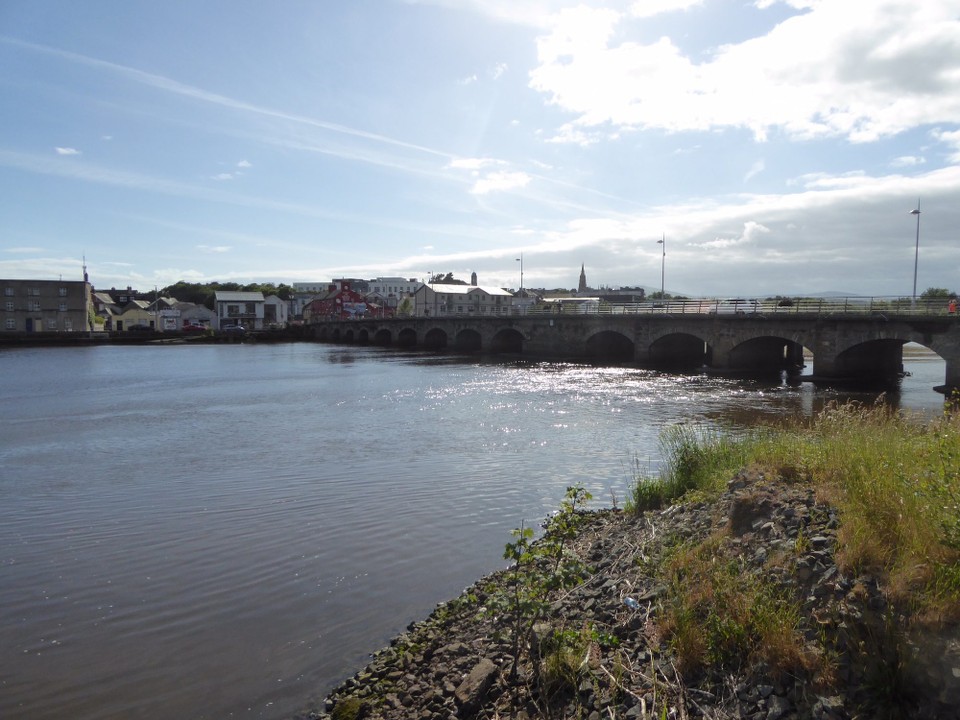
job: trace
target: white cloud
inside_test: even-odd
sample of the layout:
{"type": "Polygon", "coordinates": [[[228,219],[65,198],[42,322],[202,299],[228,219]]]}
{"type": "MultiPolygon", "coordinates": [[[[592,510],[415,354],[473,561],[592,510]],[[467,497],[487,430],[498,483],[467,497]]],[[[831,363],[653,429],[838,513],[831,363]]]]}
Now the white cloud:
{"type": "Polygon", "coordinates": [[[229,252],[232,248],[229,246],[218,246],[198,245],[197,250],[201,252],[208,253],[216,254],[229,252]]]}
{"type": "Polygon", "coordinates": [[[933,135],[937,140],[945,144],[953,150],[948,158],[951,162],[960,163],[960,130],[954,131],[935,130],[933,135]]]}
{"type": "Polygon", "coordinates": [[[686,10],[694,6],[702,5],[704,0],[639,0],[630,7],[630,14],[637,18],[649,17],[668,12],[686,10]]]}
{"type": "Polygon", "coordinates": [[[893,159],[890,164],[892,167],[898,168],[903,167],[910,167],[924,164],[927,160],[921,156],[901,156],[893,159]]]}
{"type": "Polygon", "coordinates": [[[470,191],[472,194],[481,195],[496,191],[503,191],[526,186],[530,181],[530,176],[522,172],[493,172],[479,179],[470,191]]]}
{"type": "Polygon", "coordinates": [[[502,161],[489,158],[455,158],[450,162],[448,167],[457,169],[478,170],[491,165],[502,165],[502,161]]]}
{"type": "Polygon", "coordinates": [[[765,163],[763,159],[761,159],[754,162],[744,177],[744,181],[745,183],[765,170],[765,163]]]}
{"type": "Polygon", "coordinates": [[[39,247],[12,247],[8,248],[5,248],[5,252],[17,254],[36,254],[44,252],[44,249],[39,247]]]}
{"type": "Polygon", "coordinates": [[[744,223],[742,232],[738,235],[733,237],[715,237],[714,239],[697,243],[691,243],[691,246],[707,249],[725,249],[743,245],[754,244],[761,236],[770,234],[771,230],[762,224],[752,220],[744,223]]]}
{"type": "Polygon", "coordinates": [[[213,179],[221,181],[227,180],[231,180],[235,177],[232,173],[225,172],[212,176],[213,179]]]}
{"type": "Polygon", "coordinates": [[[575,125],[584,130],[605,125],[630,128],[659,128],[674,131],[736,127],[749,129],[758,140],[764,140],[771,129],[780,128],[793,138],[836,136],[855,142],[873,141],[923,124],[960,122],[960,22],[949,2],[893,0],[869,8],[843,0],[821,0],[790,5],[808,7],[807,11],[787,19],[763,35],[719,47],[705,62],[687,55],[667,36],[646,44],[623,38],[625,14],[583,6],[559,12],[550,32],[538,38],[539,66],[531,72],[531,87],[547,96],[551,103],[576,116],[575,125]]]}
{"type": "Polygon", "coordinates": [[[497,63],[491,71],[491,77],[495,80],[499,79],[508,69],[508,65],[505,63],[497,63]]]}
{"type": "Polygon", "coordinates": [[[65,156],[80,155],[81,151],[74,148],[66,147],[56,147],[55,150],[57,154],[65,156]]]}
{"type": "Polygon", "coordinates": [[[478,78],[476,74],[475,74],[462,78],[457,81],[459,85],[469,85],[477,82],[478,78]]]}
{"type": "Polygon", "coordinates": [[[252,165],[249,161],[245,160],[242,160],[237,163],[237,167],[242,168],[248,168],[252,167],[252,165]]]}

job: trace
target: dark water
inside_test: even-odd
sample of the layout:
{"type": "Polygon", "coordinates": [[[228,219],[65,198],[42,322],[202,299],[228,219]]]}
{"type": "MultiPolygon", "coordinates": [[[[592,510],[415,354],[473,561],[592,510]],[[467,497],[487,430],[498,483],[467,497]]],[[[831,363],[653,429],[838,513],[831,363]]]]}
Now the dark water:
{"type": "MultiPolygon", "coordinates": [[[[625,496],[635,463],[652,470],[658,465],[658,433],[665,424],[689,420],[745,427],[765,416],[813,412],[839,393],[800,386],[661,374],[634,369],[539,363],[497,364],[313,344],[27,349],[0,353],[0,718],[287,718],[364,664],[367,654],[483,574],[502,566],[501,553],[511,527],[540,520],[556,506],[568,485],[583,482],[602,505],[625,496]]],[[[898,407],[935,415],[942,399],[930,389],[943,381],[943,362],[922,355],[907,362],[912,374],[887,400],[898,407]]]]}

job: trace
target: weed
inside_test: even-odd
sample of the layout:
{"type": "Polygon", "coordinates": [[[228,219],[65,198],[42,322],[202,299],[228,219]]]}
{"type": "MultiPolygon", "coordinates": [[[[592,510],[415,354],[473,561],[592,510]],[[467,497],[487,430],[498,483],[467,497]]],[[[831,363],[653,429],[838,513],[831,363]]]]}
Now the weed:
{"type": "Polygon", "coordinates": [[[582,523],[581,507],[593,497],[580,485],[568,487],[559,510],[544,523],[545,535],[539,542],[535,542],[533,529],[525,526],[512,530],[513,541],[505,545],[504,558],[512,562],[504,577],[506,592],[494,592],[487,600],[487,612],[504,615],[508,619],[512,649],[511,680],[516,680],[523,650],[529,646],[534,627],[545,615],[549,607],[549,596],[551,592],[572,587],[580,583],[585,576],[586,568],[569,550],[568,545],[575,538],[582,523]]]}
{"type": "Polygon", "coordinates": [[[349,697],[341,700],[336,703],[331,714],[332,720],[357,720],[364,716],[366,708],[360,699],[353,697],[349,697]]]}

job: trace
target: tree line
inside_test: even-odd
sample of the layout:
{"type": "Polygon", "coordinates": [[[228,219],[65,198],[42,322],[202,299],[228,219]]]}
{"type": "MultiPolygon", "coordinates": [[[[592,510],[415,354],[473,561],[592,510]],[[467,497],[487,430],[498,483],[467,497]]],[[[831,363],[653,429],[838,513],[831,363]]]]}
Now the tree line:
{"type": "Polygon", "coordinates": [[[265,297],[275,295],[285,301],[289,300],[293,295],[295,291],[292,286],[282,283],[278,285],[271,283],[253,283],[243,284],[230,282],[189,283],[181,281],[161,289],[161,296],[172,297],[183,302],[189,302],[204,306],[211,310],[215,308],[215,292],[261,292],[265,297]]]}

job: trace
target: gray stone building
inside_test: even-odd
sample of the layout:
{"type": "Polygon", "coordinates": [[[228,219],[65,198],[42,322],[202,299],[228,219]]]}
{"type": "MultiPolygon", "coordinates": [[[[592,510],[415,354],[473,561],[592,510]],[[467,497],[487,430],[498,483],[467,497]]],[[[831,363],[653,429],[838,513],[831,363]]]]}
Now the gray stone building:
{"type": "Polygon", "coordinates": [[[0,306],[0,332],[46,332],[67,333],[92,331],[93,308],[90,283],[85,281],[0,279],[0,291],[2,299],[0,306]]]}

